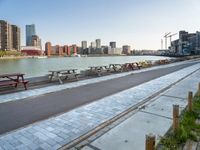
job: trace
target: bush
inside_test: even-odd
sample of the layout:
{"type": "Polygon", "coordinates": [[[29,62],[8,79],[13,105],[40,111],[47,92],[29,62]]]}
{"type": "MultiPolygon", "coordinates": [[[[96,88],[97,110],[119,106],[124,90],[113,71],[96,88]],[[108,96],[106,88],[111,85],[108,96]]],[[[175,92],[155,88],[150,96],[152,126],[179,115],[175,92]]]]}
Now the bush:
{"type": "Polygon", "coordinates": [[[0,57],[3,57],[4,56],[6,52],[1,50],[0,51],[0,57]]]}
{"type": "Polygon", "coordinates": [[[163,148],[162,149],[170,150],[177,149],[187,141],[187,139],[190,139],[194,141],[197,141],[197,136],[199,136],[200,134],[200,125],[198,125],[195,123],[196,119],[200,119],[200,97],[195,96],[193,100],[193,111],[191,112],[185,111],[181,119],[180,123],[180,127],[178,131],[174,133],[169,133],[164,137],[161,138],[160,143],[161,144],[163,148]]]}
{"type": "Polygon", "coordinates": [[[21,52],[17,51],[6,51],[0,50],[0,57],[9,56],[21,56],[22,55],[21,52]]]}

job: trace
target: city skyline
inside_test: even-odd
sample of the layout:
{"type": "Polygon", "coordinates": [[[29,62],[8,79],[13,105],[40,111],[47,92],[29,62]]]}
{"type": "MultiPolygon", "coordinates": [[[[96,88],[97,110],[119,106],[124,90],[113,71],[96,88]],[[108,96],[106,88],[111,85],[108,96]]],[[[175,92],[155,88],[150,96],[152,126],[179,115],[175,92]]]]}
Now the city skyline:
{"type": "MultiPolygon", "coordinates": [[[[146,0],[139,1],[135,0],[128,0],[124,1],[116,0],[104,0],[84,1],[78,0],[74,1],[70,0],[67,1],[61,0],[55,2],[44,0],[41,2],[38,0],[34,1],[24,1],[0,0],[0,12],[2,19],[17,25],[21,28],[22,35],[21,38],[21,45],[25,45],[25,25],[30,24],[35,24],[37,28],[37,32],[40,36],[43,42],[43,48],[45,42],[49,41],[53,43],[62,45],[67,44],[76,44],[80,46],[82,41],[92,41],[95,39],[101,39],[101,45],[109,45],[109,41],[116,41],[117,47],[121,47],[123,45],[129,45],[135,49],[160,49],[160,41],[163,37],[165,32],[169,32],[176,33],[180,30],[186,30],[190,32],[194,32],[200,29],[200,21],[197,15],[199,14],[200,10],[199,6],[200,2],[196,0],[191,1],[187,0],[162,1],[154,0],[150,2],[146,0]]],[[[177,38],[176,35],[173,40],[177,38]]]]}

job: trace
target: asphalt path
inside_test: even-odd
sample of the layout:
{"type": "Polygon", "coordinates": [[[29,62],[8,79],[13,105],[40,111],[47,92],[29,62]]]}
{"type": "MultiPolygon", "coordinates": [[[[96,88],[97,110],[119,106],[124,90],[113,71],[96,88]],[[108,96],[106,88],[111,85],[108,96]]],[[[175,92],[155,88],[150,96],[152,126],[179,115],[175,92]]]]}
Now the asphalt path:
{"type": "Polygon", "coordinates": [[[50,117],[70,110],[80,106],[91,102],[110,95],[146,82],[159,77],[173,72],[189,66],[197,63],[195,62],[193,63],[184,64],[171,67],[142,72],[129,75],[122,77],[109,80],[98,83],[90,84],[70,89],[68,89],[35,97],[24,99],[22,100],[9,102],[0,104],[0,134],[2,134],[24,126],[50,117]]]}

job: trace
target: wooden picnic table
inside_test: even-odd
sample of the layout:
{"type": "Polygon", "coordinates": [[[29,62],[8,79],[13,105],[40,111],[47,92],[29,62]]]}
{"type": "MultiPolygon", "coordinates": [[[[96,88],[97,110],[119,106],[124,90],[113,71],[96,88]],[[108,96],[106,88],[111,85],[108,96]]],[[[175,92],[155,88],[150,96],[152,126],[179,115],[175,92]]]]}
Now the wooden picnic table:
{"type": "Polygon", "coordinates": [[[140,63],[134,62],[130,63],[125,63],[124,66],[124,70],[127,71],[131,70],[140,69],[141,67],[142,66],[138,64],[140,63]]]}
{"type": "Polygon", "coordinates": [[[105,71],[108,72],[110,71],[109,67],[104,65],[105,66],[89,66],[90,70],[89,68],[91,74],[94,74],[92,73],[99,75],[97,76],[101,76],[103,72],[104,74],[105,71]]]}
{"type": "Polygon", "coordinates": [[[26,74],[20,73],[13,73],[11,74],[0,74],[0,86],[10,86],[14,85],[16,89],[19,83],[22,83],[24,86],[25,90],[27,90],[27,84],[29,81],[24,79],[24,75],[26,74]]]}
{"type": "Polygon", "coordinates": [[[62,77],[66,77],[63,79],[67,79],[71,77],[72,76],[76,78],[78,81],[78,75],[80,74],[76,73],[76,70],[78,69],[65,69],[61,70],[52,70],[48,71],[50,72],[50,81],[54,80],[52,79],[54,78],[59,80],[60,84],[64,83],[63,82],[63,81],[62,77]]]}
{"type": "Polygon", "coordinates": [[[123,70],[123,65],[125,64],[111,64],[110,63],[109,68],[116,72],[120,72],[118,71],[122,72],[123,70]]]}
{"type": "Polygon", "coordinates": [[[120,72],[132,70],[139,69],[141,68],[141,64],[140,66],[137,62],[133,62],[133,63],[117,64],[111,64],[108,66],[116,72],[120,72]]]}

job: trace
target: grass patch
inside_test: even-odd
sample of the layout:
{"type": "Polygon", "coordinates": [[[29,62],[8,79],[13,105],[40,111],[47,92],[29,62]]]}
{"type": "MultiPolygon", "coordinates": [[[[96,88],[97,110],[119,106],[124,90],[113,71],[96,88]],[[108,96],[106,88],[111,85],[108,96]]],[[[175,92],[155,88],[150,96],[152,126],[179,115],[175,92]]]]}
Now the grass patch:
{"type": "MultiPolygon", "coordinates": [[[[174,131],[170,131],[165,137],[161,137],[160,143],[157,145],[161,145],[162,148],[160,149],[164,150],[175,150],[179,149],[183,146],[186,141],[186,140],[190,139],[194,141],[197,141],[199,136],[200,136],[200,125],[196,124],[196,119],[200,119],[200,98],[199,96],[195,96],[193,99],[193,110],[192,112],[184,111],[182,116],[181,117],[180,122],[180,126],[179,130],[175,133],[172,132],[174,131]]],[[[161,148],[157,148],[159,149],[161,148]]]]}

